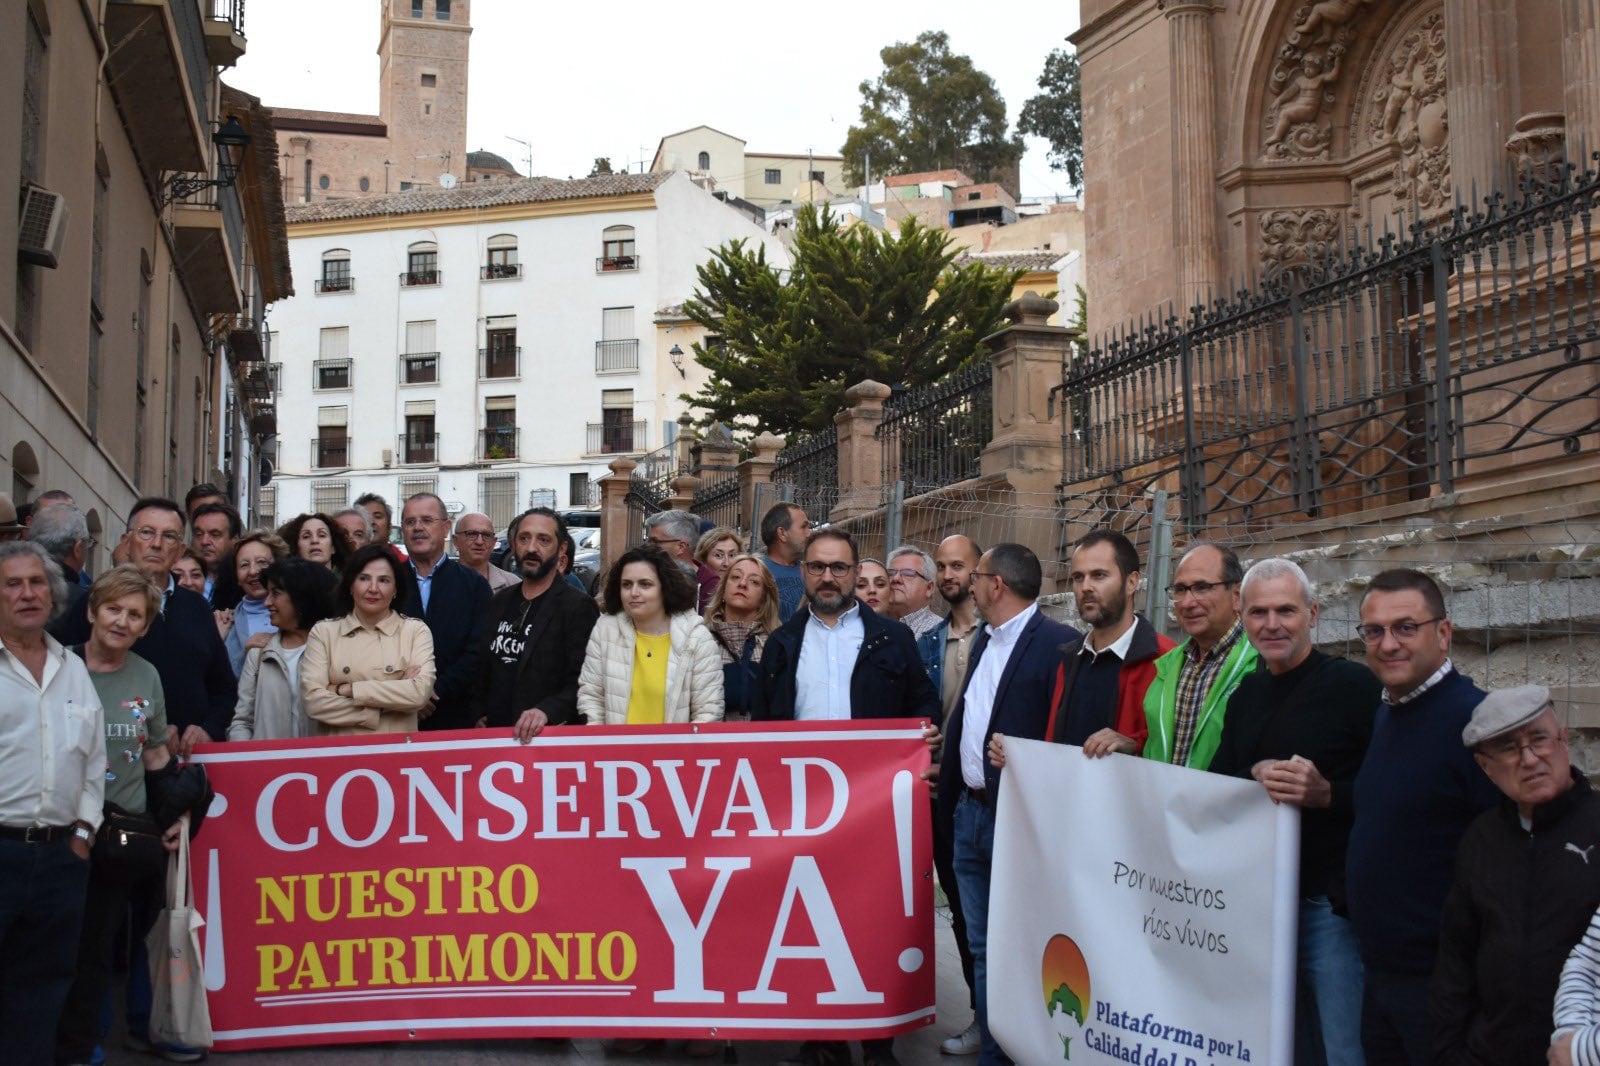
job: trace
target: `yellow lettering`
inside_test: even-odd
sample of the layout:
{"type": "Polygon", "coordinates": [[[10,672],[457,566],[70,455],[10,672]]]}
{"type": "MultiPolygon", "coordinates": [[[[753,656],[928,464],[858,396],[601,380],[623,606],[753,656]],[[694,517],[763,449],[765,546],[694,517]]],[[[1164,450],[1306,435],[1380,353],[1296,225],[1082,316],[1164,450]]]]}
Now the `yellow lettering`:
{"type": "Polygon", "coordinates": [[[335,939],[327,942],[326,947],[337,955],[338,979],[333,983],[338,987],[354,987],[357,983],[354,974],[354,955],[358,950],[365,954],[367,947],[367,941],[363,939],[335,939]]]}
{"type": "Polygon", "coordinates": [[[527,973],[531,962],[530,952],[526,938],[518,934],[507,932],[496,937],[491,950],[491,965],[496,977],[505,982],[517,982],[522,980],[527,973]],[[515,957],[515,966],[508,966],[506,956],[509,950],[515,957]]]}
{"type": "Polygon", "coordinates": [[[442,888],[442,881],[446,879],[453,880],[456,876],[456,869],[452,867],[420,867],[416,872],[426,883],[427,904],[423,913],[430,915],[440,915],[448,913],[441,900],[442,888]]]}
{"type": "Polygon", "coordinates": [[[595,979],[593,947],[595,936],[594,932],[580,932],[576,934],[579,945],[579,968],[577,979],[581,981],[590,981],[595,979]]]}
{"type": "Polygon", "coordinates": [[[458,938],[453,935],[442,935],[437,938],[441,949],[441,974],[456,983],[485,980],[484,958],[486,939],[486,934],[473,934],[468,938],[466,952],[462,952],[458,938]]]}
{"type": "Polygon", "coordinates": [[[255,924],[272,924],[274,920],[268,913],[269,901],[277,911],[280,919],[286,922],[294,922],[294,898],[293,886],[299,879],[297,875],[291,875],[281,879],[273,878],[258,878],[257,883],[260,890],[260,913],[255,924]]]}
{"type": "Polygon", "coordinates": [[[545,971],[545,964],[548,960],[554,969],[555,975],[559,980],[566,981],[569,977],[569,959],[570,933],[559,933],[554,939],[550,934],[543,932],[533,933],[538,962],[534,976],[535,980],[546,980],[549,976],[545,971]],[[560,941],[559,955],[555,946],[556,938],[560,941]]]}
{"type": "Polygon", "coordinates": [[[256,991],[264,993],[279,991],[279,986],[277,979],[290,965],[293,959],[293,953],[287,945],[269,944],[257,947],[260,977],[256,991]]]}
{"type": "Polygon", "coordinates": [[[499,879],[498,890],[501,906],[510,913],[522,914],[532,909],[538,897],[538,877],[531,868],[523,864],[515,864],[502,871],[499,879]],[[520,899],[514,903],[512,898],[515,881],[520,881],[520,899]]]}
{"type": "Polygon", "coordinates": [[[459,914],[498,914],[498,909],[489,890],[492,874],[488,868],[480,866],[459,867],[459,877],[461,898],[459,914]]]}
{"type": "Polygon", "coordinates": [[[601,972],[606,979],[615,982],[625,981],[630,977],[636,967],[637,957],[636,947],[630,936],[620,931],[614,931],[605,935],[600,941],[599,964],[601,972]],[[614,949],[620,949],[620,962],[613,962],[614,949]]]}
{"type": "Polygon", "coordinates": [[[416,896],[407,883],[413,879],[413,872],[405,868],[394,868],[387,871],[384,878],[384,888],[391,901],[384,905],[383,912],[385,917],[405,917],[410,915],[415,908],[416,896]]]}
{"type": "Polygon", "coordinates": [[[378,870],[352,871],[348,876],[350,880],[350,907],[347,917],[354,918],[378,917],[380,913],[373,905],[379,874],[378,870]]]}
{"type": "Polygon", "coordinates": [[[414,983],[430,983],[433,979],[431,973],[431,954],[427,946],[436,938],[430,935],[418,935],[411,938],[414,954],[416,972],[413,978],[414,983]]]}
{"type": "Polygon", "coordinates": [[[337,917],[341,909],[342,893],[342,877],[338,875],[326,875],[319,873],[305,875],[302,881],[307,914],[314,921],[323,922],[337,917]],[[332,900],[328,905],[324,905],[321,890],[324,882],[332,882],[332,900]]]}
{"type": "Polygon", "coordinates": [[[370,984],[375,985],[406,985],[411,983],[410,977],[406,974],[403,961],[404,943],[401,939],[393,937],[379,937],[370,939],[370,950],[372,970],[370,984]]]}
{"type": "Polygon", "coordinates": [[[289,990],[298,990],[306,988],[323,989],[329,986],[316,943],[308,942],[302,946],[292,980],[288,986],[289,990]]]}

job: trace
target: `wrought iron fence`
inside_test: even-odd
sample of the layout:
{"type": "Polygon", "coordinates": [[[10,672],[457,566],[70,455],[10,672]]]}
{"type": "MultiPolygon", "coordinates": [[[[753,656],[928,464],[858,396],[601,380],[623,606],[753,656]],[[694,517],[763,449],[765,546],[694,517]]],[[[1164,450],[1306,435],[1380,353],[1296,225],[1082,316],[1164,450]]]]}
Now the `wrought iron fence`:
{"type": "Polygon", "coordinates": [[[902,481],[906,496],[914,496],[978,476],[981,453],[993,436],[993,366],[987,359],[940,382],[893,397],[885,407],[883,421],[875,430],[882,454],[882,479],[886,485],[902,481]]]}
{"type": "Polygon", "coordinates": [[[735,476],[721,479],[702,486],[695,494],[692,507],[694,513],[718,526],[734,529],[744,529],[741,521],[739,479],[735,476]]]}
{"type": "MultiPolygon", "coordinates": [[[[804,509],[813,522],[825,521],[839,487],[838,437],[836,428],[830,427],[794,442],[778,453],[770,478],[774,483],[792,485],[792,494],[786,498],[804,509]]],[[[751,516],[752,526],[760,521],[760,514],[751,516]]]]}
{"type": "Polygon", "coordinates": [[[630,518],[629,528],[631,537],[642,537],[642,524],[646,518],[665,509],[667,497],[671,494],[671,481],[678,474],[677,451],[675,444],[668,444],[640,456],[629,478],[629,489],[626,497],[630,518]]]}
{"type": "Polygon", "coordinates": [[[1162,487],[1178,495],[1183,519],[1194,534],[1259,529],[1274,521],[1318,518],[1427,499],[1481,479],[1594,449],[1600,429],[1600,353],[1596,331],[1593,214],[1600,195],[1600,173],[1552,167],[1524,180],[1514,197],[1492,194],[1474,209],[1461,204],[1438,220],[1405,223],[1375,239],[1350,236],[1326,258],[1180,316],[1169,312],[1104,337],[1084,357],[1064,363],[1063,493],[1070,499],[1106,492],[1145,494],[1162,487]]]}

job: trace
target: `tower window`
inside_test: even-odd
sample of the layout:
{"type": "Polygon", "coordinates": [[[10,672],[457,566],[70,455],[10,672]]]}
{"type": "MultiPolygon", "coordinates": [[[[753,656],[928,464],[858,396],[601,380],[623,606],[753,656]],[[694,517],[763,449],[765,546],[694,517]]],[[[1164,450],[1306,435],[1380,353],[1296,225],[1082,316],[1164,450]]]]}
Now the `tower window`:
{"type": "Polygon", "coordinates": [[[369,191],[370,187],[370,180],[366,176],[359,179],[359,190],[364,193],[369,191]]]}
{"type": "Polygon", "coordinates": [[[412,18],[419,19],[423,17],[423,0],[412,0],[412,18]]]}
{"type": "Polygon", "coordinates": [[[318,185],[320,189],[325,190],[329,189],[331,183],[329,175],[323,174],[318,178],[318,185]]]}
{"type": "Polygon", "coordinates": [[[710,169],[710,157],[708,152],[701,151],[698,155],[697,163],[700,170],[704,171],[710,169]]]}
{"type": "Polygon", "coordinates": [[[448,21],[451,16],[451,0],[436,0],[436,19],[444,21],[448,21]]]}
{"type": "Polygon", "coordinates": [[[424,115],[431,115],[431,103],[424,103],[424,115]]]}
{"type": "Polygon", "coordinates": [[[437,79],[435,74],[429,73],[420,74],[420,83],[422,88],[435,88],[437,79]]]}

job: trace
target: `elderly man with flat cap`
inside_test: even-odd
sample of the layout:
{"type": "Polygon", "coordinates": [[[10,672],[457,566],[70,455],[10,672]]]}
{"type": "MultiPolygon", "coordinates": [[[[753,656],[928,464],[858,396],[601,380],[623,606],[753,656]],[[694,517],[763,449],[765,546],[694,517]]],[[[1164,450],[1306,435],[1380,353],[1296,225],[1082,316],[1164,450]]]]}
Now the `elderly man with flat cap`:
{"type": "Polygon", "coordinates": [[[1434,1063],[1476,1066],[1515,1066],[1544,1063],[1551,1039],[1553,1005],[1561,968],[1600,904],[1600,798],[1572,765],[1567,730],[1558,718],[1546,687],[1531,685],[1492,692],[1476,707],[1462,737],[1477,763],[1506,798],[1499,807],[1485,812],[1468,828],[1458,851],[1455,880],[1446,902],[1431,999],[1436,1041],[1434,1063]]]}

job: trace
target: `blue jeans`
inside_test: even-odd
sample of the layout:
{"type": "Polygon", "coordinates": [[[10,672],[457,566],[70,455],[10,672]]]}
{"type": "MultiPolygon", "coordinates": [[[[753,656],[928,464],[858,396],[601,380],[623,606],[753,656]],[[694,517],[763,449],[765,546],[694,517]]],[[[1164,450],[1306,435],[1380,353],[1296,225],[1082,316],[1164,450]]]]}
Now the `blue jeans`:
{"type": "Polygon", "coordinates": [[[0,838],[0,1033],[5,1034],[4,1061],[17,1066],[48,1066],[55,1061],[56,1027],[77,967],[78,943],[91,863],[76,856],[64,841],[34,844],[0,838]]]}
{"type": "Polygon", "coordinates": [[[1012,1062],[992,1037],[987,1023],[986,962],[987,921],[995,823],[995,811],[983,802],[963,793],[957,800],[953,818],[953,866],[966,923],[967,938],[973,959],[974,989],[976,1000],[976,1018],[981,1036],[979,1066],[1003,1066],[1012,1062]]]}
{"type": "Polygon", "coordinates": [[[1357,942],[1348,920],[1334,914],[1327,896],[1304,898],[1300,901],[1297,963],[1296,1066],[1364,1066],[1361,1039],[1363,972],[1357,942]]]}

